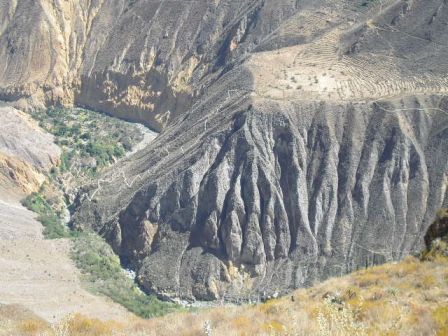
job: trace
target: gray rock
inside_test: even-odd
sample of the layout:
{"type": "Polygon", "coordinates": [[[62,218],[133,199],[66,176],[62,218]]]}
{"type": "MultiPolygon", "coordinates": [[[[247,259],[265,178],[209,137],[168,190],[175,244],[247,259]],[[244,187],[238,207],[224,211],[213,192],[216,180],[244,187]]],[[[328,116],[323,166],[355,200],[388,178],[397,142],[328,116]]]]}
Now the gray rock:
{"type": "Polygon", "coordinates": [[[91,223],[96,230],[115,242],[118,253],[131,257],[138,269],[144,287],[167,296],[204,299],[257,297],[290,290],[332,276],[340,275],[363,267],[399,259],[420,249],[423,233],[445,198],[448,142],[446,126],[441,131],[440,126],[448,121],[445,110],[427,113],[436,106],[446,106],[447,101],[436,96],[392,99],[370,104],[288,103],[288,108],[280,102],[251,99],[244,93],[237,104],[214,114],[206,103],[188,116],[189,131],[185,131],[185,122],[173,125],[149,147],[132,158],[121,167],[128,181],[136,181],[129,189],[115,169],[105,178],[112,181],[95,192],[97,203],[84,201],[75,218],[76,225],[91,223]],[[145,221],[157,224],[158,230],[150,248],[142,240],[145,221]],[[213,128],[201,133],[204,114],[213,128]],[[400,111],[403,102],[406,110],[400,111]]]}
{"type": "MultiPolygon", "coordinates": [[[[24,0],[13,10],[7,1],[0,4],[10,14],[1,28],[0,49],[1,74],[0,96],[8,99],[81,104],[125,118],[142,121],[162,132],[153,143],[106,172],[97,183],[84,189],[78,196],[78,209],[73,218],[74,227],[91,228],[107,238],[117,253],[130,259],[142,286],[166,297],[212,300],[222,298],[235,301],[276,295],[313,282],[375,264],[399,259],[422,248],[422,237],[438,208],[447,203],[448,137],[448,64],[446,54],[448,8],[443,0],[383,1],[365,9],[356,1],[261,1],[137,1],[131,6],[120,0],[83,3],[87,17],[75,11],[69,26],[74,28],[66,48],[53,48],[51,43],[35,43],[44,33],[34,27],[45,27],[50,11],[32,10],[42,14],[26,20],[32,2],[24,0]],[[37,47],[54,51],[49,59],[56,65],[29,70],[32,53],[37,47]],[[26,44],[12,60],[8,39],[26,44]],[[24,84],[17,79],[29,72],[35,74],[24,84]]],[[[56,37],[64,34],[50,27],[56,37]]]]}

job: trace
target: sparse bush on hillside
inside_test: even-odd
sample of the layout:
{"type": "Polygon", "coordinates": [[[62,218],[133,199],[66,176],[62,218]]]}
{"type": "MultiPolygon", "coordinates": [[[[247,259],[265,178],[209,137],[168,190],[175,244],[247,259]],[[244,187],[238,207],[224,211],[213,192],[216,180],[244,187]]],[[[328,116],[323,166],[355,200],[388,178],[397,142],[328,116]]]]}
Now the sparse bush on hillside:
{"type": "Polygon", "coordinates": [[[112,321],[107,321],[107,322],[96,319],[91,319],[79,314],[71,315],[59,323],[53,326],[54,336],[74,336],[78,335],[87,336],[103,336],[116,334],[122,328],[119,324],[112,321]]]}
{"type": "Polygon", "coordinates": [[[50,239],[65,238],[70,237],[70,233],[67,228],[63,225],[59,216],[50,205],[42,194],[34,192],[23,200],[22,203],[25,207],[34,212],[38,214],[37,220],[41,222],[44,227],[43,233],[45,238],[50,239]]]}
{"type": "Polygon", "coordinates": [[[40,319],[34,318],[36,319],[30,319],[21,321],[18,323],[17,328],[20,333],[20,334],[27,335],[42,335],[44,331],[48,331],[48,324],[44,321],[40,319]]]}
{"type": "Polygon", "coordinates": [[[3,321],[0,318],[0,335],[3,336],[128,336],[128,334],[122,331],[124,326],[114,321],[104,321],[89,318],[80,314],[73,314],[53,324],[36,317],[32,317],[18,320],[17,322],[12,321],[2,324],[3,321]]]}
{"type": "Polygon", "coordinates": [[[438,307],[433,311],[432,316],[436,323],[438,328],[437,333],[438,336],[444,336],[448,335],[448,305],[442,305],[438,307]]]}
{"type": "Polygon", "coordinates": [[[372,5],[379,0],[359,0],[359,4],[357,4],[361,7],[368,7],[372,5]]]}
{"type": "Polygon", "coordinates": [[[317,315],[317,321],[319,325],[319,336],[347,336],[345,335],[362,336],[367,335],[367,330],[364,324],[360,322],[356,311],[350,306],[344,303],[340,303],[332,297],[329,297],[325,299],[323,307],[319,311],[317,315]]]}
{"type": "Polygon", "coordinates": [[[69,171],[70,167],[70,162],[73,156],[73,152],[71,152],[63,151],[63,153],[61,155],[60,172],[63,173],[69,171]]]}
{"type": "Polygon", "coordinates": [[[83,273],[87,280],[91,290],[109,297],[114,301],[122,305],[132,312],[139,316],[146,318],[163,315],[181,308],[179,306],[169,303],[162,302],[154,296],[148,296],[139,289],[133,280],[128,277],[122,270],[119,259],[114,253],[108,244],[95,234],[83,233],[78,236],[74,241],[72,256],[77,266],[83,273]]]}

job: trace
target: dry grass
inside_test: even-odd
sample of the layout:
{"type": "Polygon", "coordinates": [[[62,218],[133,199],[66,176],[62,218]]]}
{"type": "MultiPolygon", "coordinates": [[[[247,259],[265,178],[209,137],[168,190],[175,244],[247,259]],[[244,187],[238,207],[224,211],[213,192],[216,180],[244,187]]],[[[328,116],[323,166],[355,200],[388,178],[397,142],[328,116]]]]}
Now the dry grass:
{"type": "MultiPolygon", "coordinates": [[[[0,323],[0,336],[12,335],[19,336],[102,336],[125,335],[124,326],[113,321],[103,321],[96,319],[92,319],[78,314],[69,316],[57,324],[51,324],[27,312],[25,317],[17,319],[17,316],[7,316],[0,311],[0,320],[4,324],[0,323]]],[[[22,310],[19,314],[23,314],[22,310]]]]}
{"type": "Polygon", "coordinates": [[[49,330],[49,325],[44,321],[36,318],[36,319],[23,320],[23,321],[18,322],[16,326],[19,333],[25,335],[35,335],[49,330]]]}
{"type": "Polygon", "coordinates": [[[213,335],[376,335],[448,335],[448,258],[439,257],[435,260],[422,262],[415,258],[410,257],[399,263],[378,266],[340,278],[331,279],[312,288],[299,290],[287,297],[273,300],[263,304],[250,306],[217,308],[197,313],[171,314],[162,318],[141,322],[139,332],[145,331],[144,335],[205,335],[202,331],[205,322],[209,321],[213,335]]]}
{"type": "MultiPolygon", "coordinates": [[[[72,316],[56,326],[51,326],[32,317],[16,322],[11,328],[17,332],[9,335],[71,336],[133,335],[137,336],[190,335],[334,335],[388,336],[437,335],[448,335],[448,258],[439,256],[422,261],[410,257],[399,263],[382,265],[365,270],[340,278],[331,279],[312,288],[299,290],[287,297],[271,300],[263,304],[237,307],[230,306],[192,312],[174,313],[160,318],[134,321],[125,326],[110,322],[89,319],[80,315],[72,316]]],[[[0,335],[7,335],[0,331],[0,335]]]]}

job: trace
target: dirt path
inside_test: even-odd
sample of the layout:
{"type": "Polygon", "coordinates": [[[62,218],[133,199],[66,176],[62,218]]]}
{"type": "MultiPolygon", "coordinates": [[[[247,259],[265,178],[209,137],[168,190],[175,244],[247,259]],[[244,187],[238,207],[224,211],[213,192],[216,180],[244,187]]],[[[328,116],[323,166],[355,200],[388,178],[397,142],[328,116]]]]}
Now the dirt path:
{"type": "Polygon", "coordinates": [[[31,310],[48,321],[56,321],[72,313],[80,313],[90,317],[105,320],[129,320],[133,316],[123,308],[104,297],[94,296],[82,288],[79,273],[69,257],[70,247],[70,241],[65,239],[53,240],[44,240],[41,233],[42,225],[34,219],[34,214],[23,207],[18,203],[0,201],[0,304],[20,304],[31,310]]]}

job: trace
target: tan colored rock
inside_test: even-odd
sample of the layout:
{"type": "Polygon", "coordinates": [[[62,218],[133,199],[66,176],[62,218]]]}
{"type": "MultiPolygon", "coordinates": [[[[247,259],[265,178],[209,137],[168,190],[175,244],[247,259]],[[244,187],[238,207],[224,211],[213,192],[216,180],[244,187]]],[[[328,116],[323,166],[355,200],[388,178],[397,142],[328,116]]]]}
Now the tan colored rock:
{"type": "Polygon", "coordinates": [[[37,191],[45,179],[45,175],[51,168],[59,163],[61,152],[58,146],[54,144],[52,136],[41,130],[34,120],[31,119],[29,115],[7,106],[0,106],[0,190],[4,196],[9,195],[9,197],[20,198],[31,192],[37,191]]]}
{"type": "Polygon", "coordinates": [[[14,157],[9,157],[1,153],[0,154],[0,192],[5,195],[9,195],[15,198],[20,198],[30,193],[38,191],[40,186],[46,180],[45,176],[28,163],[14,157]]]}

